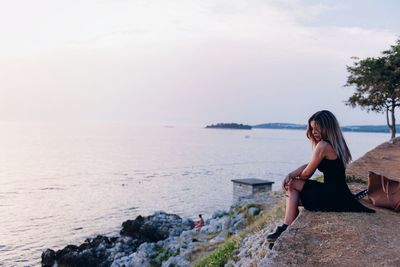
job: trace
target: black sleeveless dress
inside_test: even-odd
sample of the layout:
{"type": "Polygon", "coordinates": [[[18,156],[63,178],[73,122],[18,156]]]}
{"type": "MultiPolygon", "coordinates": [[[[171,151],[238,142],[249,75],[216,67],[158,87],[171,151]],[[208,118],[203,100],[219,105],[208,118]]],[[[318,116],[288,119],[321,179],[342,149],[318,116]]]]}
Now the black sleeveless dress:
{"type": "Polygon", "coordinates": [[[336,160],[323,159],[317,169],[324,173],[324,183],[313,180],[307,180],[300,194],[300,199],[305,209],[312,211],[322,211],[345,212],[373,212],[375,211],[362,205],[359,201],[355,199],[352,193],[349,189],[345,181],[345,168],[341,159],[338,156],[336,160]]]}

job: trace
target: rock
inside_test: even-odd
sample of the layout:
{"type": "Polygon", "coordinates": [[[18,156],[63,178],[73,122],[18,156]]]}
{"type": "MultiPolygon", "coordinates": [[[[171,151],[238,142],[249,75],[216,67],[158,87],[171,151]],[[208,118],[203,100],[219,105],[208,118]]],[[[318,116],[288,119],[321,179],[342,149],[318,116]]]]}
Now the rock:
{"type": "Polygon", "coordinates": [[[233,217],[231,221],[231,224],[234,225],[239,223],[240,222],[245,220],[244,214],[240,213],[234,216],[233,217]]]}
{"type": "Polygon", "coordinates": [[[220,232],[219,234],[210,240],[210,242],[214,243],[222,241],[227,237],[227,232],[220,232]]]}
{"type": "MultiPolygon", "coordinates": [[[[114,237],[98,236],[92,239],[88,239],[79,246],[69,245],[62,249],[52,254],[50,250],[44,252],[42,256],[42,266],[50,266],[54,264],[65,267],[80,266],[92,266],[133,267],[138,266],[142,267],[151,266],[190,266],[190,262],[193,252],[197,250],[199,246],[204,246],[206,242],[215,243],[223,240],[230,234],[239,232],[245,225],[245,216],[241,213],[246,209],[240,208],[232,208],[228,213],[218,209],[200,230],[194,230],[194,221],[190,219],[183,219],[174,214],[170,214],[160,211],[146,217],[142,216],[135,217],[136,219],[123,222],[120,236],[114,237]],[[216,236],[210,241],[210,234],[216,236]]],[[[250,214],[256,214],[257,210],[252,210],[250,214]]],[[[245,200],[249,203],[252,204],[251,200],[245,200]]],[[[211,245],[210,250],[215,249],[211,245]]]]}
{"type": "Polygon", "coordinates": [[[182,220],[182,224],[186,227],[193,228],[195,226],[195,222],[191,219],[189,218],[185,218],[183,219],[182,220]]]}
{"type": "Polygon", "coordinates": [[[231,263],[234,266],[266,266],[260,263],[269,252],[268,244],[266,240],[266,237],[273,228],[272,226],[260,230],[260,231],[246,237],[241,241],[240,247],[237,253],[237,257],[240,260],[233,264],[231,263]]]}
{"type": "Polygon", "coordinates": [[[216,219],[221,217],[225,215],[226,213],[225,211],[221,210],[217,210],[213,213],[212,218],[212,219],[216,219]]]}
{"type": "Polygon", "coordinates": [[[194,241],[192,241],[193,239],[193,230],[188,230],[183,232],[182,232],[180,236],[181,242],[185,244],[189,244],[190,243],[194,241]]]}
{"type": "Polygon", "coordinates": [[[168,235],[168,232],[163,231],[149,224],[140,223],[139,221],[135,220],[133,221],[129,220],[123,223],[123,228],[121,231],[121,235],[125,235],[136,239],[139,239],[144,242],[156,242],[159,240],[165,239],[168,235]]]}
{"type": "Polygon", "coordinates": [[[119,234],[127,236],[137,239],[141,242],[156,242],[165,239],[169,236],[178,236],[185,230],[191,230],[194,226],[194,222],[189,219],[182,220],[178,215],[172,214],[168,214],[164,212],[157,212],[153,215],[146,217],[138,216],[135,220],[131,220],[125,221],[122,225],[123,228],[119,234]]]}
{"type": "Polygon", "coordinates": [[[168,260],[163,262],[161,266],[164,267],[170,267],[174,266],[185,267],[190,267],[191,265],[191,263],[186,259],[180,256],[173,256],[175,257],[170,257],[168,260]]]}
{"type": "MultiPolygon", "coordinates": [[[[157,248],[154,243],[168,238],[177,237],[184,231],[190,231],[194,226],[193,220],[189,219],[183,219],[174,214],[168,214],[164,212],[156,212],[152,215],[147,217],[138,216],[135,220],[129,220],[123,223],[120,237],[108,237],[100,235],[92,239],[87,239],[80,246],[70,245],[56,252],[47,249],[42,255],[42,266],[51,266],[55,264],[66,267],[71,266],[101,266],[121,266],[129,264],[129,266],[141,266],[150,265],[150,257],[156,257],[157,248]]],[[[179,250],[180,245],[175,241],[169,241],[168,246],[171,250],[175,251],[179,250]]],[[[184,246],[187,248],[192,239],[189,233],[184,246]]]]}
{"type": "Polygon", "coordinates": [[[146,256],[147,257],[151,257],[155,255],[156,251],[156,244],[154,243],[146,243],[148,242],[141,244],[137,250],[138,254],[140,252],[141,254],[146,256]]]}
{"type": "Polygon", "coordinates": [[[399,179],[400,167],[400,137],[396,137],[396,138],[392,140],[394,142],[386,142],[378,146],[350,164],[346,169],[346,174],[349,176],[353,176],[364,179],[366,182],[368,179],[368,172],[372,171],[379,174],[385,175],[385,176],[396,180],[399,179]]]}
{"type": "Polygon", "coordinates": [[[232,218],[229,216],[227,216],[223,221],[223,231],[228,232],[230,229],[232,225],[232,218]]]}
{"type": "Polygon", "coordinates": [[[76,266],[109,266],[111,260],[109,260],[109,256],[106,252],[106,248],[112,246],[111,241],[110,243],[107,237],[99,236],[92,240],[87,240],[81,245],[79,247],[74,245],[68,245],[63,249],[56,252],[56,261],[59,266],[71,267],[76,266]]]}
{"type": "Polygon", "coordinates": [[[200,233],[203,234],[209,234],[219,232],[222,228],[222,224],[220,222],[213,220],[209,222],[211,223],[210,224],[205,226],[200,229],[200,233]]]}
{"type": "Polygon", "coordinates": [[[252,207],[248,209],[248,215],[253,216],[251,217],[257,216],[260,212],[262,210],[256,207],[252,207]]]}
{"type": "Polygon", "coordinates": [[[113,267],[123,267],[121,266],[130,267],[148,267],[153,266],[151,262],[151,257],[155,251],[148,251],[138,250],[130,255],[117,259],[114,260],[110,266],[113,267]]]}
{"type": "Polygon", "coordinates": [[[268,208],[272,206],[276,203],[276,197],[279,197],[280,192],[273,191],[269,191],[267,192],[263,192],[255,193],[255,194],[243,197],[232,206],[232,208],[240,208],[250,204],[258,204],[264,206],[266,207],[264,208],[268,208]]]}
{"type": "Polygon", "coordinates": [[[377,213],[357,213],[313,212],[302,210],[295,222],[286,230],[274,245],[273,252],[262,261],[270,266],[321,266],[325,265],[334,266],[370,266],[376,264],[382,266],[400,266],[399,248],[400,246],[400,235],[397,228],[400,224],[400,214],[392,211],[378,208],[367,205],[375,209],[377,213]]]}
{"type": "Polygon", "coordinates": [[[100,258],[98,258],[96,254],[91,251],[87,250],[81,251],[73,249],[64,249],[57,257],[57,259],[58,265],[63,266],[67,266],[71,267],[80,266],[94,267],[99,266],[106,266],[100,258]]]}
{"type": "Polygon", "coordinates": [[[90,247],[97,247],[101,245],[103,245],[105,247],[112,245],[112,243],[108,237],[100,235],[99,235],[92,239],[86,239],[86,243],[88,243],[90,247]]]}
{"type": "Polygon", "coordinates": [[[56,255],[55,251],[50,249],[45,249],[47,250],[43,252],[41,256],[41,263],[42,267],[50,267],[54,264],[56,259],[56,255]]]}
{"type": "Polygon", "coordinates": [[[246,222],[243,214],[239,214],[236,219],[235,217],[233,221],[232,219],[232,224],[231,231],[232,233],[236,233],[238,232],[246,226],[246,222]]]}
{"type": "Polygon", "coordinates": [[[120,258],[114,260],[112,264],[111,263],[110,267],[127,267],[129,266],[129,262],[133,259],[132,258],[131,256],[124,256],[120,258]]]}

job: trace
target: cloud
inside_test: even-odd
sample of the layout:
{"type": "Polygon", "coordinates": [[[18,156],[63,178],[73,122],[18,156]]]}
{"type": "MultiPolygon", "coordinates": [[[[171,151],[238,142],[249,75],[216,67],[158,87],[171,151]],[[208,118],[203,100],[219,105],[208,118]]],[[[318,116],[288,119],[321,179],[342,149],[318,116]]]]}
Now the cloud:
{"type": "MultiPolygon", "coordinates": [[[[0,79],[1,89],[6,97],[1,102],[3,117],[52,117],[87,117],[101,119],[105,117],[132,120],[204,122],[210,118],[220,121],[239,119],[243,122],[256,123],[267,121],[283,121],[302,122],[309,112],[325,107],[348,111],[343,102],[351,92],[350,88],[342,89],[346,76],[345,65],[351,63],[351,56],[374,56],[392,44],[396,37],[390,30],[355,26],[351,23],[341,26],[319,23],[326,13],[340,11],[341,6],[314,4],[306,4],[302,1],[247,1],[243,0],[197,1],[107,1],[69,1],[64,2],[42,1],[37,4],[29,3],[20,10],[16,7],[23,1],[11,2],[0,13],[0,29],[5,29],[4,40],[0,45],[0,72],[7,74],[0,79]],[[275,112],[283,109],[287,112],[275,112]]],[[[355,117],[346,116],[355,120],[361,118],[357,112],[355,117]]]]}

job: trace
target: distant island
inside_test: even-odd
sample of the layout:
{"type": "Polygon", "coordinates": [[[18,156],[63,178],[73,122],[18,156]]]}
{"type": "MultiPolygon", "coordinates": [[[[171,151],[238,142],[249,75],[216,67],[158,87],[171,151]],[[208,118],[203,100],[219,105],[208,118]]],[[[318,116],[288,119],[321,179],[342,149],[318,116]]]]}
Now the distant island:
{"type": "MultiPolygon", "coordinates": [[[[280,129],[297,130],[301,130],[305,131],[307,128],[307,124],[280,123],[267,123],[255,125],[251,126],[252,125],[247,125],[235,123],[218,123],[216,124],[208,125],[204,128],[219,129],[240,129],[251,130],[252,128],[261,129],[280,129]]],[[[388,126],[384,125],[352,125],[350,126],[341,126],[342,131],[347,132],[361,132],[382,133],[390,133],[388,126]]],[[[400,132],[400,125],[396,125],[397,132],[400,132]]]]}
{"type": "MultiPolygon", "coordinates": [[[[388,126],[384,125],[359,125],[355,126],[345,126],[341,127],[342,131],[351,132],[368,132],[382,133],[386,133],[390,132],[388,126]]],[[[253,128],[266,129],[280,129],[301,130],[305,130],[307,129],[307,125],[303,124],[281,123],[264,123],[266,124],[261,124],[252,126],[253,128]]],[[[398,131],[400,131],[400,125],[396,125],[397,132],[398,131]]]]}
{"type": "Polygon", "coordinates": [[[284,129],[301,130],[305,130],[307,127],[307,125],[300,124],[284,123],[264,123],[266,124],[261,124],[252,126],[253,128],[270,129],[284,129]]]}
{"type": "Polygon", "coordinates": [[[218,124],[207,125],[205,128],[226,129],[238,129],[251,130],[253,126],[240,124],[234,123],[216,123],[218,124]]]}

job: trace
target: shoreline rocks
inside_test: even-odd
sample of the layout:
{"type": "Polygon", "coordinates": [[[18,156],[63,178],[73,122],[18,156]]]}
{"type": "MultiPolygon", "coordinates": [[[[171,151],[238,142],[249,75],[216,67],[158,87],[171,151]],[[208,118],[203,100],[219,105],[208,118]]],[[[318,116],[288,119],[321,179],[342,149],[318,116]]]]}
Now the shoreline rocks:
{"type": "Polygon", "coordinates": [[[150,216],[146,217],[139,216],[134,220],[125,221],[122,225],[121,235],[116,237],[109,237],[100,235],[92,239],[86,239],[85,242],[78,246],[74,245],[69,245],[62,249],[55,252],[54,250],[48,249],[42,253],[42,267],[50,267],[56,264],[66,266],[83,266],[87,267],[96,266],[110,266],[115,259],[124,257],[135,252],[140,245],[147,242],[153,243],[167,238],[170,236],[179,236],[183,231],[192,229],[195,226],[193,220],[180,218],[177,214],[169,214],[159,211],[150,216]]]}
{"type": "Polygon", "coordinates": [[[92,239],[87,239],[80,246],[70,245],[58,251],[48,249],[42,253],[42,260],[41,265],[45,267],[62,266],[66,267],[93,266],[131,267],[162,266],[191,266],[191,256],[203,243],[217,244],[230,235],[238,233],[246,227],[248,218],[262,214],[262,206],[273,206],[277,200],[272,196],[266,193],[244,198],[233,206],[227,211],[218,210],[213,213],[212,217],[206,220],[204,226],[199,230],[194,230],[194,220],[182,218],[175,214],[171,214],[161,211],[156,212],[152,215],[145,217],[138,215],[136,219],[123,222],[120,236],[110,237],[100,235],[92,239]],[[244,209],[245,205],[249,209],[244,209]]]}

